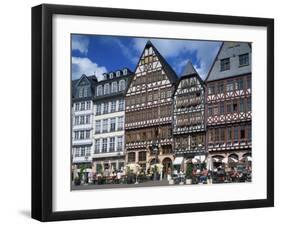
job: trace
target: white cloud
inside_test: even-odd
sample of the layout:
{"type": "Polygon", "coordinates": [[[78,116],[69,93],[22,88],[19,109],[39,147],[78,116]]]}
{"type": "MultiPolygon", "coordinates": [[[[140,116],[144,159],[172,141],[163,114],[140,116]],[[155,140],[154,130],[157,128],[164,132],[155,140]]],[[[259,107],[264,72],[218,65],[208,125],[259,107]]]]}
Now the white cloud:
{"type": "MultiPolygon", "coordinates": [[[[189,54],[196,54],[196,61],[200,63],[194,65],[199,74],[203,78],[205,78],[212,63],[215,57],[220,45],[216,42],[201,41],[197,41],[189,40],[191,41],[181,40],[155,39],[151,39],[151,41],[162,55],[166,58],[181,58],[181,55],[189,52],[189,54]]],[[[146,39],[142,39],[134,38],[133,45],[136,50],[140,52],[142,51],[147,41],[146,39]]],[[[180,71],[180,67],[182,68],[190,59],[181,59],[177,65],[173,65],[180,71]]]]}
{"type": "Polygon", "coordinates": [[[103,78],[102,74],[107,72],[107,71],[106,67],[102,66],[100,66],[96,63],[91,61],[89,58],[85,57],[72,57],[72,79],[78,79],[80,78],[82,74],[84,74],[88,76],[92,75],[96,75],[97,79],[100,80],[103,78]]]}
{"type": "Polygon", "coordinates": [[[88,53],[89,39],[87,36],[75,35],[73,35],[72,38],[72,50],[77,50],[82,54],[86,55],[88,53]]]}

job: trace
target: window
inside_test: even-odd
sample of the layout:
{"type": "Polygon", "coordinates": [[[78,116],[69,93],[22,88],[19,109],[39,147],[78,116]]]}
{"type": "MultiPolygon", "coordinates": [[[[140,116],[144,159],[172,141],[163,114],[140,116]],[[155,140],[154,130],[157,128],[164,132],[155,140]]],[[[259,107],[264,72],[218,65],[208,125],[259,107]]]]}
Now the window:
{"type": "Polygon", "coordinates": [[[103,106],[103,114],[107,114],[108,113],[109,103],[107,102],[105,102],[103,106]]]}
{"type": "Polygon", "coordinates": [[[221,115],[224,114],[224,103],[220,103],[220,113],[221,115]]]}
{"type": "Polygon", "coordinates": [[[153,95],[153,100],[156,101],[158,100],[158,92],[156,90],[153,95]]]}
{"type": "Polygon", "coordinates": [[[86,139],[90,139],[90,130],[86,130],[86,139]]]}
{"type": "Polygon", "coordinates": [[[83,110],[81,111],[85,110],[85,102],[82,102],[81,105],[81,109],[79,110],[83,110]]]}
{"type": "Polygon", "coordinates": [[[208,116],[212,116],[213,114],[213,108],[212,107],[208,107],[208,116]]]}
{"type": "Polygon", "coordinates": [[[86,103],[86,109],[89,110],[91,109],[91,103],[92,102],[88,101],[86,103]]]}
{"type": "Polygon", "coordinates": [[[111,152],[115,151],[115,137],[111,137],[110,139],[109,148],[110,153],[111,152]]]}
{"type": "Polygon", "coordinates": [[[80,156],[85,156],[85,146],[82,146],[81,149],[80,156]]]}
{"type": "Polygon", "coordinates": [[[86,115],[85,118],[85,124],[90,124],[90,115],[86,115]]]}
{"type": "Polygon", "coordinates": [[[219,112],[218,107],[219,106],[214,106],[213,109],[213,113],[214,115],[218,115],[219,112]]]}
{"type": "Polygon", "coordinates": [[[124,126],[124,117],[122,116],[120,117],[118,117],[118,125],[117,129],[119,130],[123,130],[124,126]]]}
{"type": "Polygon", "coordinates": [[[240,139],[245,139],[246,137],[245,131],[245,127],[241,127],[240,130],[240,139]]]}
{"type": "Polygon", "coordinates": [[[153,98],[153,97],[152,93],[149,93],[148,96],[148,102],[151,102],[153,98]]]}
{"type": "Polygon", "coordinates": [[[79,103],[75,103],[75,111],[79,111],[79,103]]]}
{"type": "Polygon", "coordinates": [[[212,130],[209,130],[208,135],[208,139],[211,144],[214,140],[214,130],[210,129],[212,130]]]}
{"type": "Polygon", "coordinates": [[[111,112],[115,112],[116,110],[116,100],[113,100],[111,103],[111,112]]]}
{"type": "Polygon", "coordinates": [[[125,103],[124,105],[124,99],[120,99],[119,101],[119,105],[118,110],[120,111],[124,111],[124,107],[125,103]]]}
{"type": "Polygon", "coordinates": [[[113,73],[112,71],[109,75],[109,78],[112,79],[114,74],[113,73]]]}
{"type": "Polygon", "coordinates": [[[228,128],[227,131],[228,136],[227,134],[228,143],[229,142],[233,141],[232,140],[232,128],[228,128]]]}
{"type": "Polygon", "coordinates": [[[85,136],[84,131],[80,131],[80,135],[79,139],[84,139],[85,138],[84,134],[85,136]]]}
{"type": "Polygon", "coordinates": [[[86,153],[85,151],[85,156],[90,156],[91,154],[91,148],[88,146],[86,146],[85,149],[86,153]]]}
{"type": "Polygon", "coordinates": [[[221,62],[221,71],[225,71],[230,69],[230,58],[224,58],[226,59],[222,59],[221,62]]]}
{"type": "Polygon", "coordinates": [[[251,98],[248,98],[247,101],[247,110],[250,111],[251,111],[251,98]]]}
{"type": "Polygon", "coordinates": [[[128,70],[127,69],[123,69],[123,75],[127,75],[128,74],[128,70]]]}
{"type": "Polygon", "coordinates": [[[95,142],[95,153],[99,153],[100,151],[100,139],[96,139],[95,142]]]}
{"type": "Polygon", "coordinates": [[[125,90],[125,79],[124,81],[123,79],[119,81],[119,91],[121,91],[125,90]]]}
{"type": "Polygon", "coordinates": [[[102,124],[103,130],[103,132],[108,132],[108,119],[104,119],[103,122],[103,126],[102,124]]]}
{"type": "Polygon", "coordinates": [[[79,98],[83,97],[83,88],[80,88],[79,91],[79,98]]]}
{"type": "Polygon", "coordinates": [[[116,71],[116,77],[120,77],[120,71],[116,71]]]}
{"type": "Polygon", "coordinates": [[[245,66],[249,65],[249,54],[247,53],[245,54],[239,55],[239,66],[245,66]]]}
{"type": "Polygon", "coordinates": [[[106,85],[105,83],[104,90],[104,94],[106,95],[110,93],[110,88],[108,82],[106,85]]]}
{"type": "Polygon", "coordinates": [[[111,87],[111,92],[114,93],[118,91],[117,88],[117,82],[115,81],[116,82],[112,82],[111,87]]]}
{"type": "Polygon", "coordinates": [[[102,141],[102,152],[107,152],[107,138],[103,138],[102,141]]]}
{"type": "Polygon", "coordinates": [[[96,123],[95,132],[96,134],[100,133],[101,129],[101,121],[100,120],[96,120],[95,125],[96,123]]]}
{"type": "Polygon", "coordinates": [[[224,128],[221,128],[220,131],[220,140],[223,144],[225,141],[225,132],[224,128]]]}
{"type": "Polygon", "coordinates": [[[79,131],[75,131],[74,134],[74,139],[77,140],[79,139],[79,131]]]}
{"type": "Polygon", "coordinates": [[[247,77],[247,89],[251,89],[251,78],[249,77],[247,77]]]}
{"type": "Polygon", "coordinates": [[[251,141],[252,137],[251,130],[251,126],[248,126],[248,132],[247,136],[249,141],[251,141]]]}
{"type": "Polygon", "coordinates": [[[110,121],[110,131],[112,131],[110,132],[115,131],[116,127],[116,119],[115,118],[111,118],[110,121]]]}
{"type": "Polygon", "coordinates": [[[77,125],[79,124],[79,116],[75,116],[75,120],[74,124],[77,125]]]}
{"type": "Polygon", "coordinates": [[[101,104],[97,104],[96,107],[96,115],[101,115],[101,104]]]}
{"type": "Polygon", "coordinates": [[[218,84],[217,91],[219,93],[224,93],[224,84],[225,83],[221,82],[218,84]]]}
{"type": "Polygon", "coordinates": [[[140,151],[138,154],[138,159],[139,157],[138,161],[146,161],[146,151],[140,151]]]}
{"type": "Polygon", "coordinates": [[[237,101],[234,101],[233,104],[233,112],[237,112],[238,110],[238,106],[237,101]]]}
{"type": "Polygon", "coordinates": [[[132,152],[128,153],[128,162],[130,163],[135,162],[135,152],[132,152]]]}
{"type": "Polygon", "coordinates": [[[240,102],[240,108],[239,106],[240,110],[239,108],[240,112],[244,112],[245,111],[244,100],[245,99],[241,99],[240,102]]]}
{"type": "Polygon", "coordinates": [[[244,88],[244,83],[243,78],[241,78],[237,80],[237,84],[238,88],[237,86],[238,90],[243,90],[244,88]]]}
{"type": "Polygon", "coordinates": [[[103,89],[102,85],[99,85],[97,88],[97,96],[99,96],[103,95],[103,89]]]}
{"type": "Polygon", "coordinates": [[[81,125],[85,124],[85,116],[80,116],[80,123],[81,125]]]}
{"type": "Polygon", "coordinates": [[[218,127],[216,130],[215,128],[215,141],[218,142],[219,142],[220,138],[220,131],[218,127]]]}
{"type": "Polygon", "coordinates": [[[232,113],[232,106],[233,106],[231,102],[227,102],[226,104],[227,108],[227,113],[232,113]]]}
{"type": "Polygon", "coordinates": [[[229,92],[233,91],[233,87],[234,89],[233,85],[233,81],[232,80],[228,80],[227,83],[227,87],[226,88],[227,92],[229,92]]]}
{"type": "Polygon", "coordinates": [[[239,132],[238,127],[234,127],[234,142],[237,143],[238,141],[238,130],[239,132]]]}
{"type": "Polygon", "coordinates": [[[88,88],[84,88],[84,97],[87,97],[88,96],[89,92],[88,88]]]}
{"type": "Polygon", "coordinates": [[[215,94],[215,84],[210,84],[208,88],[208,94],[210,95],[215,94]]]}
{"type": "Polygon", "coordinates": [[[117,138],[117,151],[122,151],[123,147],[123,138],[124,137],[120,136],[118,137],[117,138]]]}
{"type": "Polygon", "coordinates": [[[79,148],[74,148],[75,157],[79,157],[80,153],[80,152],[79,148]]]}

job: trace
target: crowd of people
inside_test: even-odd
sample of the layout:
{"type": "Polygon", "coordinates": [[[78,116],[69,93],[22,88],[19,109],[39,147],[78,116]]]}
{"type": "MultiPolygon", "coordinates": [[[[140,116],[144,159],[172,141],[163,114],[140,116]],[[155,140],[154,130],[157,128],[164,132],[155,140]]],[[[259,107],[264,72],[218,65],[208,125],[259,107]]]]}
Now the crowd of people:
{"type": "Polygon", "coordinates": [[[189,184],[196,184],[219,183],[246,182],[250,182],[252,175],[251,166],[239,165],[234,166],[230,167],[221,165],[216,167],[212,170],[208,170],[205,165],[197,164],[192,165],[192,169],[190,173],[187,171],[184,172],[181,168],[173,168],[173,171],[170,167],[166,172],[154,170],[150,168],[146,171],[142,169],[136,172],[126,169],[117,170],[113,170],[105,169],[104,172],[94,173],[93,172],[85,173],[80,177],[80,181],[75,182],[76,185],[85,184],[93,184],[97,185],[102,184],[127,184],[140,183],[148,181],[166,180],[173,183],[169,184],[187,184],[187,180],[190,180],[189,184]]]}

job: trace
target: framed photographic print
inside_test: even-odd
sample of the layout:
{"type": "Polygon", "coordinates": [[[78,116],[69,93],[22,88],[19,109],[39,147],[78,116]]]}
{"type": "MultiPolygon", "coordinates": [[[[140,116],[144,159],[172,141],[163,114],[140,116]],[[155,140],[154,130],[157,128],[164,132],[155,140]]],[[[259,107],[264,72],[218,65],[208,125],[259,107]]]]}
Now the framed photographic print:
{"type": "Polygon", "coordinates": [[[44,5],[32,7],[32,217],[41,221],[47,221],[126,216],[265,207],[274,206],[274,19],[195,14],[76,6],[44,5]]]}

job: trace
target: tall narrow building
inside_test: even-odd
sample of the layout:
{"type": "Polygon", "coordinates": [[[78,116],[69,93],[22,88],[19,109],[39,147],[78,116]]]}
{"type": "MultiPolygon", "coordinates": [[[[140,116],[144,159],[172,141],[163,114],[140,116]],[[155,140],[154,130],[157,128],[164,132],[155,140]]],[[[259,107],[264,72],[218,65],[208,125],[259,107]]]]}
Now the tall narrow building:
{"type": "Polygon", "coordinates": [[[128,84],[132,76],[132,72],[127,68],[124,69],[104,74],[104,79],[100,81],[96,84],[96,92],[94,98],[94,111],[95,119],[93,123],[94,131],[93,137],[94,145],[94,151],[92,156],[93,172],[109,172],[122,169],[124,166],[125,155],[124,148],[124,138],[125,96],[128,84]]]}
{"type": "Polygon", "coordinates": [[[93,150],[93,143],[92,139],[93,133],[93,122],[94,118],[93,105],[93,98],[95,91],[95,86],[97,82],[96,76],[90,76],[82,75],[80,79],[72,81],[72,164],[73,170],[79,169],[82,165],[90,170],[92,167],[92,161],[91,157],[93,150]]]}
{"type": "Polygon", "coordinates": [[[215,162],[221,162],[223,158],[227,160],[228,163],[237,162],[251,154],[252,143],[251,142],[251,119],[252,115],[251,104],[251,46],[249,43],[223,42],[212,67],[206,79],[207,87],[206,101],[207,101],[207,131],[208,144],[207,149],[210,155],[214,158],[215,162]]]}
{"type": "Polygon", "coordinates": [[[173,110],[174,112],[173,116],[174,120],[173,125],[174,144],[174,149],[177,159],[178,164],[182,164],[185,160],[191,159],[197,156],[204,155],[206,154],[205,147],[205,113],[205,86],[203,81],[194,68],[191,62],[189,61],[184,69],[176,90],[174,96],[174,106],[173,110]]]}
{"type": "Polygon", "coordinates": [[[126,163],[139,163],[143,169],[146,170],[153,164],[161,162],[164,166],[165,173],[171,165],[174,158],[172,144],[173,146],[172,135],[172,108],[173,102],[172,97],[177,81],[177,76],[173,70],[150,41],[148,41],[145,46],[135,70],[134,76],[128,88],[125,99],[126,100],[125,121],[126,163]]]}

